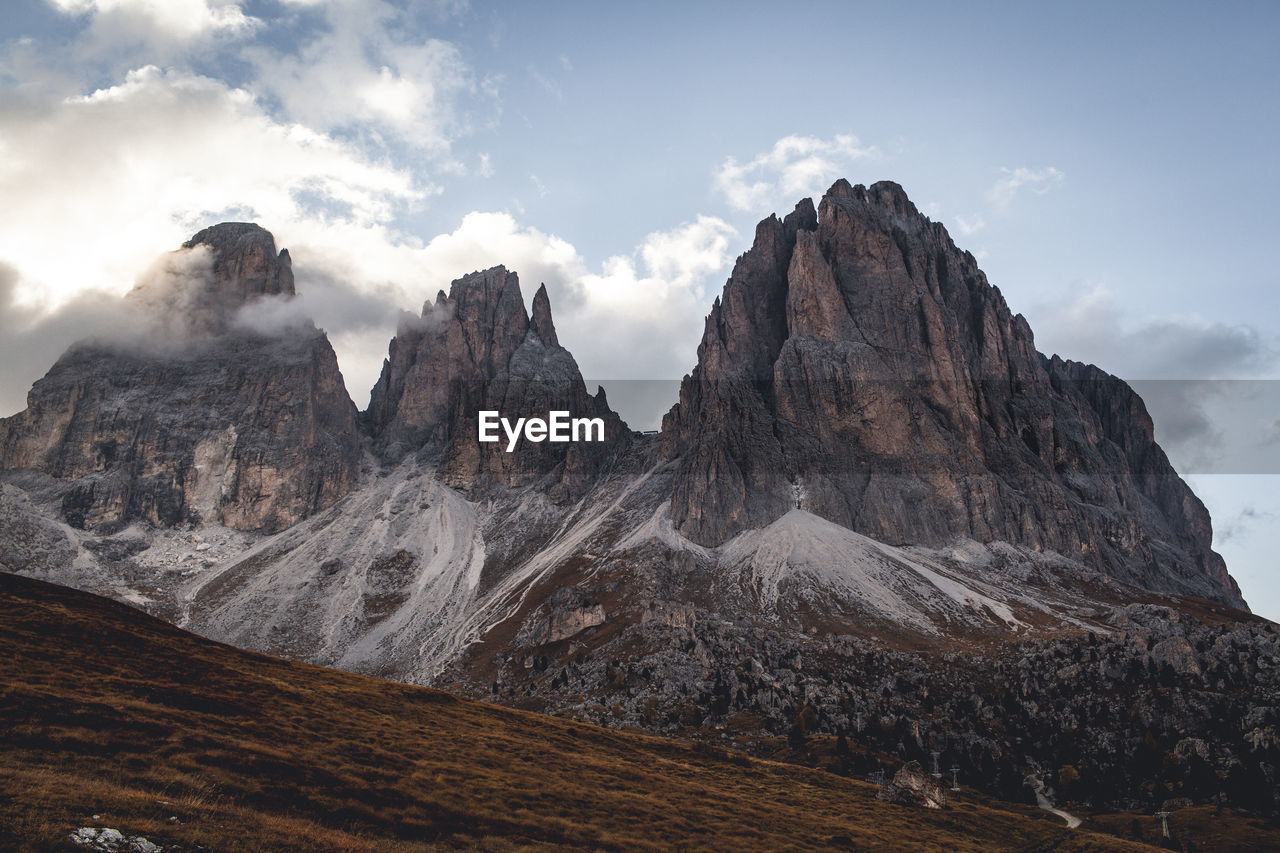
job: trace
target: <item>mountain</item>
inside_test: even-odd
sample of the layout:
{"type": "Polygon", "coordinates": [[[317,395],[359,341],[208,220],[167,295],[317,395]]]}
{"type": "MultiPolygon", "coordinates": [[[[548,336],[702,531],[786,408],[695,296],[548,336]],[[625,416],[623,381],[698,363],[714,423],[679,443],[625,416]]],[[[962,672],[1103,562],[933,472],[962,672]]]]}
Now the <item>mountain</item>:
{"type": "Polygon", "coordinates": [[[696,363],[657,437],[629,431],[559,343],[545,287],[526,306],[517,275],[501,266],[463,276],[400,323],[367,411],[355,416],[322,333],[303,322],[252,324],[242,306],[288,305],[287,257],[251,225],[218,225],[170,259],[169,272],[131,299],[150,320],[148,347],[108,340],[70,351],[33,390],[29,410],[1,423],[0,567],[129,601],[188,630],[245,648],[620,727],[694,736],[811,762],[813,738],[843,735],[856,745],[837,769],[863,774],[935,752],[970,769],[991,796],[1020,799],[1027,779],[1104,811],[1224,798],[1259,815],[1276,813],[1280,648],[1273,625],[1251,616],[1211,542],[1209,516],[1155,444],[1151,419],[1131,387],[1096,368],[1038,354],[1029,328],[941,226],[921,216],[898,185],[836,183],[821,201],[761,222],[710,313],[696,363]],[[538,419],[558,410],[602,423],[602,441],[479,442],[479,412],[538,419]],[[264,471],[245,489],[245,471],[255,463],[264,471]]]}
{"type": "Polygon", "coordinates": [[[545,285],[534,294],[532,321],[525,308],[517,275],[500,266],[455,280],[447,297],[443,292],[424,305],[421,316],[404,318],[393,340],[364,418],[382,459],[397,460],[410,450],[439,456],[444,480],[474,495],[492,486],[520,487],[537,484],[561,502],[581,499],[609,459],[627,447],[631,433],[608,405],[602,389],[589,396],[575,360],[558,342],[545,285]],[[557,410],[603,421],[603,440],[593,443],[525,443],[517,452],[508,452],[505,434],[497,443],[478,443],[478,412],[495,411],[512,421],[524,417],[545,417],[557,410]]]}
{"type": "Polygon", "coordinates": [[[1151,419],[1132,388],[1095,368],[1040,356],[1025,318],[1011,313],[998,289],[989,285],[972,255],[958,250],[943,227],[920,214],[898,185],[885,181],[864,189],[840,180],[823,198],[816,214],[806,200],[784,219],[761,222],[752,249],[741,257],[708,318],[695,370],[682,384],[680,400],[664,420],[664,456],[680,465],[670,510],[674,528],[701,545],[713,546],[800,508],[886,543],[941,545],[957,537],[1013,543],[1078,559],[1112,577],[1155,591],[1196,595],[1244,607],[1244,600],[1212,546],[1208,514],[1155,443],[1151,419]]]}
{"type": "Polygon", "coordinates": [[[329,339],[307,321],[270,334],[236,322],[240,311],[271,297],[287,299],[295,293],[288,252],[275,253],[273,236],[254,224],[226,223],[200,232],[170,259],[164,275],[146,281],[128,295],[138,314],[137,327],[110,338],[74,345],[31,390],[25,411],[0,422],[0,468],[47,474],[60,498],[61,517],[74,528],[112,532],[138,519],[160,528],[211,520],[234,529],[271,532],[286,528],[339,499],[353,487],[360,455],[354,415],[329,339]]]}
{"type": "Polygon", "coordinates": [[[992,850],[1036,849],[1115,851],[1152,849],[1090,832],[1076,834],[1017,807],[996,807],[962,797],[944,812],[877,802],[875,786],[818,771],[751,759],[740,753],[601,728],[469,701],[435,690],[386,682],[248,653],[188,634],[128,607],[61,587],[0,573],[0,668],[4,683],[0,844],[11,850],[60,849],[81,828],[114,830],[170,850],[426,850],[449,849],[686,849],[690,847],[795,849],[992,850]]]}

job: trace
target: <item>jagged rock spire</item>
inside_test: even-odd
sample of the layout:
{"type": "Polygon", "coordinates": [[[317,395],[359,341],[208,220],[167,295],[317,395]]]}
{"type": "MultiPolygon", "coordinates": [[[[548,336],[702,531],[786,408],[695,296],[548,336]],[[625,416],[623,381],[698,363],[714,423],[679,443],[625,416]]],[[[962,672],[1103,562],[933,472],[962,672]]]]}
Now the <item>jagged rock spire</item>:
{"type": "Polygon", "coordinates": [[[601,396],[588,395],[575,360],[558,342],[545,285],[534,296],[532,321],[526,312],[516,273],[499,266],[462,277],[452,283],[448,297],[427,305],[420,320],[403,323],[392,343],[364,419],[380,454],[390,459],[421,450],[442,452],[444,478],[468,490],[544,482],[554,499],[580,496],[608,456],[629,441],[630,433],[601,396]],[[477,442],[477,415],[480,410],[500,411],[504,417],[546,417],[551,410],[564,410],[576,417],[602,417],[606,423],[606,441],[600,444],[540,443],[513,453],[477,442]]]}
{"type": "Polygon", "coordinates": [[[532,320],[532,328],[542,342],[549,346],[560,346],[552,318],[549,300],[545,283],[542,283],[536,293],[533,301],[532,320]]]}

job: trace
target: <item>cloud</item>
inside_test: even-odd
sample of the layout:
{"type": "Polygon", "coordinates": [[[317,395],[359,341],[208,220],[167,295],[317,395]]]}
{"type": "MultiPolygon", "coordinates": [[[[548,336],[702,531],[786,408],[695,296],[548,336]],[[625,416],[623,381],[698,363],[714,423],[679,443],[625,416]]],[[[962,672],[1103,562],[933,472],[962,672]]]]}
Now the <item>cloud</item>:
{"type": "Polygon", "coordinates": [[[706,288],[717,273],[723,273],[733,257],[734,228],[718,218],[703,216],[672,229],[650,233],[632,253],[608,257],[594,272],[569,242],[530,228],[521,228],[509,215],[472,213],[455,232],[437,237],[423,249],[421,261],[424,268],[458,271],[449,277],[493,263],[503,263],[520,274],[525,297],[530,300],[539,283],[547,283],[561,340],[575,356],[585,374],[602,378],[639,379],[679,378],[692,367],[706,309],[706,288]]]}
{"type": "MultiPolygon", "coordinates": [[[[543,73],[535,66],[531,64],[527,67],[526,72],[530,79],[534,81],[540,88],[556,100],[563,103],[566,99],[566,95],[561,85],[550,77],[543,73]]],[[[561,60],[565,59],[562,55],[561,60]]]]}
{"type": "MultiPolygon", "coordinates": [[[[241,321],[274,330],[309,316],[330,334],[354,400],[363,405],[402,309],[414,309],[463,273],[501,263],[519,272],[528,298],[544,280],[550,289],[562,338],[593,376],[680,376],[692,366],[705,310],[707,284],[732,261],[733,228],[717,218],[699,217],[678,227],[649,234],[628,252],[590,263],[567,240],[523,225],[510,213],[472,211],[450,232],[426,241],[405,232],[402,225],[440,190],[434,172],[493,174],[489,155],[468,155],[466,168],[455,162],[452,147],[476,119],[469,109],[500,109],[498,79],[476,77],[453,45],[423,36],[423,8],[347,0],[284,0],[280,5],[188,0],[170,4],[140,0],[60,0],[60,10],[81,17],[64,43],[29,38],[0,49],[0,119],[6,131],[0,141],[0,260],[4,375],[0,406],[16,411],[26,389],[72,342],[131,324],[122,293],[157,273],[153,262],[205,226],[224,220],[253,220],[270,229],[294,259],[299,298],[264,302],[241,321]]],[[[793,138],[779,142],[777,185],[789,192],[815,179],[822,163],[851,155],[857,140],[841,137],[829,142],[793,138]]],[[[457,10],[443,3],[436,18],[457,10]]],[[[572,70],[566,55],[556,69],[572,70]]]]}
{"type": "Polygon", "coordinates": [[[259,20],[245,14],[239,3],[232,0],[117,0],[47,0],[53,7],[64,14],[90,17],[93,26],[101,33],[111,33],[117,38],[131,36],[136,39],[176,40],[184,41],[215,33],[245,34],[261,24],[259,20]]]}
{"type": "Polygon", "coordinates": [[[0,373],[0,418],[24,409],[27,391],[36,380],[43,375],[72,343],[89,338],[133,337],[139,329],[138,317],[118,295],[99,291],[85,291],[56,311],[47,311],[17,302],[14,295],[20,274],[14,267],[0,263],[0,363],[5,367],[0,373]]]}
{"type": "Polygon", "coordinates": [[[194,64],[206,69],[220,65],[215,59],[230,57],[246,43],[275,30],[268,22],[246,13],[243,3],[232,0],[46,0],[66,17],[56,36],[50,34],[32,42],[40,52],[26,64],[37,80],[59,79],[66,84],[60,94],[80,94],[86,84],[100,85],[105,81],[118,80],[129,70],[150,65],[190,70],[194,64]]]}
{"type": "Polygon", "coordinates": [[[598,377],[636,379],[662,379],[682,376],[693,366],[705,312],[706,284],[732,260],[731,239],[737,232],[719,218],[701,216],[672,230],[649,234],[634,254],[609,257],[599,273],[586,274],[577,282],[582,298],[571,318],[577,330],[574,352],[581,348],[584,371],[598,377]]]}
{"type": "Polygon", "coordinates": [[[878,153],[874,146],[861,146],[856,136],[841,134],[826,140],[815,137],[791,135],[778,140],[769,151],[760,154],[743,165],[731,156],[714,172],[714,185],[734,209],[759,213],[764,209],[786,202],[787,206],[802,197],[819,194],[836,179],[845,175],[856,161],[874,156],[878,153]]]}
{"type": "Polygon", "coordinates": [[[452,139],[467,131],[467,120],[458,110],[459,98],[468,94],[492,95],[489,85],[475,80],[457,48],[448,41],[422,36],[413,25],[410,12],[376,0],[372,2],[328,2],[311,4],[322,23],[289,50],[276,43],[247,46],[242,54],[257,72],[251,88],[277,105],[284,117],[324,133],[338,133],[377,146],[382,133],[402,145],[440,157],[448,156],[452,139]]]}
{"type": "Polygon", "coordinates": [[[1280,351],[1254,327],[1206,320],[1197,316],[1150,317],[1135,322],[1125,315],[1112,293],[1103,286],[1096,286],[1082,294],[1037,307],[1035,328],[1038,345],[1043,351],[1092,362],[1113,373],[1132,379],[1238,379],[1258,376],[1276,367],[1280,351]]]}
{"type": "Polygon", "coordinates": [[[733,227],[716,217],[700,216],[673,229],[649,233],[631,253],[610,256],[595,270],[568,240],[519,223],[510,213],[474,211],[464,216],[457,228],[423,243],[385,229],[300,222],[276,231],[278,245],[290,248],[299,294],[299,309],[330,333],[353,399],[362,407],[377,376],[400,311],[407,308],[419,313],[422,303],[466,273],[500,264],[518,273],[527,303],[541,282],[548,286],[560,340],[574,355],[586,376],[604,379],[678,379],[694,365],[710,285],[724,275],[735,254],[733,227]]]}
{"type": "Polygon", "coordinates": [[[1034,310],[1037,346],[1042,351],[1090,363],[1127,380],[1142,397],[1155,424],[1157,438],[1181,472],[1258,472],[1274,469],[1280,459],[1257,451],[1257,412],[1277,400],[1278,382],[1258,378],[1280,370],[1280,351],[1254,327],[1212,322],[1193,316],[1130,318],[1121,310],[1112,293],[1099,285],[1084,293],[1034,310]]]}
{"type": "Polygon", "coordinates": [[[1021,167],[1015,169],[1001,168],[1003,177],[995,182],[987,194],[989,200],[999,209],[1006,209],[1021,192],[1027,191],[1037,195],[1043,195],[1060,186],[1065,182],[1065,173],[1051,165],[1040,169],[1033,169],[1021,167]]]}
{"type": "Polygon", "coordinates": [[[131,72],[122,84],[51,104],[27,104],[4,115],[8,128],[0,184],[6,203],[0,211],[0,259],[17,267],[21,275],[16,294],[20,302],[56,305],[81,288],[122,292],[159,252],[173,248],[200,227],[223,218],[252,219],[275,225],[307,220],[316,226],[346,222],[366,227],[388,221],[399,208],[423,201],[434,189],[405,172],[367,158],[351,146],[300,125],[273,121],[250,94],[205,77],[147,67],[131,72]]]}
{"type": "MultiPolygon", "coordinates": [[[[717,217],[699,215],[694,222],[683,224],[672,230],[648,234],[638,253],[649,280],[662,283],[665,292],[671,290],[687,290],[702,298],[704,293],[701,285],[710,275],[724,268],[730,256],[730,240],[738,235],[736,230],[717,217]]],[[[652,292],[642,294],[647,300],[655,296],[652,292]]]]}
{"type": "Polygon", "coordinates": [[[1271,527],[1276,519],[1276,514],[1252,505],[1247,505],[1231,516],[1214,524],[1214,542],[1215,548],[1236,539],[1247,538],[1255,528],[1262,526],[1271,527]]]}
{"type": "Polygon", "coordinates": [[[139,276],[134,287],[127,295],[126,305],[137,308],[140,316],[153,318],[157,321],[152,337],[183,340],[198,329],[197,319],[219,310],[206,298],[213,278],[214,257],[208,246],[200,245],[189,249],[185,248],[163,254],[145,271],[139,276]]]}
{"type": "MultiPolygon", "coordinates": [[[[20,356],[11,347],[0,402],[18,408],[24,391],[75,340],[117,322],[111,308],[162,252],[169,252],[202,227],[224,220],[254,220],[272,229],[280,245],[299,247],[312,262],[299,264],[304,294],[278,318],[265,306],[261,317],[276,320],[301,311],[330,327],[336,344],[348,347],[349,358],[373,362],[383,352],[406,288],[421,272],[408,262],[419,243],[396,228],[440,190],[431,172],[466,172],[449,154],[452,140],[467,130],[468,117],[460,102],[476,92],[482,104],[497,103],[497,80],[475,80],[452,44],[422,36],[423,14],[441,18],[456,11],[457,3],[403,11],[383,2],[290,2],[274,11],[224,0],[61,0],[55,6],[77,17],[66,41],[54,43],[46,37],[14,40],[0,49],[0,263],[6,265],[7,345],[26,347],[20,356]],[[239,85],[190,70],[193,66],[235,72],[239,85]],[[322,263],[346,253],[336,279],[322,263]],[[292,42],[277,37],[284,26],[292,42]]],[[[368,377],[357,367],[351,389],[358,400],[368,377]]],[[[493,173],[488,155],[478,158],[480,173],[493,173]]]]}

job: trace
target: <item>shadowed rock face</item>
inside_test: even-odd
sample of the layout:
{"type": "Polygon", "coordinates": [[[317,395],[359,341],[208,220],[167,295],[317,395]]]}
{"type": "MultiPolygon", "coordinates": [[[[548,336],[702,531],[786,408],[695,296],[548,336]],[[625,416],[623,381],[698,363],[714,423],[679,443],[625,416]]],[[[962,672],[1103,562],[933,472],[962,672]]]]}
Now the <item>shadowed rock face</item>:
{"type": "Polygon", "coordinates": [[[31,390],[26,411],[0,422],[0,468],[38,470],[64,482],[63,515],[72,526],[112,528],[139,518],[164,527],[197,520],[215,520],[239,530],[280,530],[335,502],[354,486],[360,456],[354,412],[327,337],[308,323],[297,323],[271,335],[233,328],[235,311],[263,296],[293,296],[294,288],[287,252],[276,254],[271,234],[256,226],[229,222],[200,232],[183,249],[206,246],[208,263],[189,275],[155,285],[151,293],[135,294],[140,312],[182,312],[182,317],[144,316],[149,332],[126,340],[82,342],[71,348],[31,390]],[[181,328],[182,337],[164,334],[181,328]]]}
{"type": "Polygon", "coordinates": [[[682,385],[680,400],[663,421],[663,455],[679,465],[671,502],[671,520],[683,534],[703,545],[718,545],[743,530],[765,526],[797,506],[885,542],[937,544],[962,536],[1055,550],[1154,591],[1192,593],[1242,606],[1244,601],[1219,556],[1211,551],[1208,514],[1155,443],[1150,417],[1132,388],[1097,369],[1039,355],[1024,317],[1011,313],[998,289],[989,285],[972,255],[957,249],[943,227],[920,214],[898,185],[888,182],[854,187],[841,180],[827,192],[816,214],[807,199],[782,221],[770,217],[758,226],[754,246],[739,261],[708,318],[696,368],[682,385]]]}
{"type": "Polygon", "coordinates": [[[574,358],[558,342],[544,285],[535,296],[532,322],[525,309],[516,274],[500,266],[453,281],[449,295],[442,293],[424,305],[422,316],[403,319],[392,343],[364,419],[380,454],[390,460],[411,452],[441,453],[441,471],[446,482],[477,493],[496,486],[518,487],[537,484],[547,489],[553,500],[575,499],[585,493],[606,464],[630,441],[630,432],[608,405],[602,390],[589,396],[574,358]],[[603,418],[606,441],[590,443],[521,442],[516,452],[505,452],[505,439],[495,444],[478,442],[478,413],[482,410],[496,411],[513,422],[519,417],[547,417],[549,410],[568,411],[572,417],[603,418]]]}

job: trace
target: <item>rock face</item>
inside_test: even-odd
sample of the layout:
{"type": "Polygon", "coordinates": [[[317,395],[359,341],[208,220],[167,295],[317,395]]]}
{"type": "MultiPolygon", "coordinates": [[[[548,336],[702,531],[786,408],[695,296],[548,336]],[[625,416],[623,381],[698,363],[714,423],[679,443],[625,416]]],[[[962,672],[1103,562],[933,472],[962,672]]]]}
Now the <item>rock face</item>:
{"type": "Polygon", "coordinates": [[[165,327],[172,333],[204,336],[226,332],[243,306],[263,297],[291,297],[295,295],[295,285],[288,250],[276,251],[273,235],[256,224],[229,222],[209,227],[197,233],[161,265],[165,274],[143,279],[128,296],[154,319],[163,318],[165,327]]]}
{"type": "Polygon", "coordinates": [[[291,296],[296,294],[289,253],[285,248],[276,253],[274,239],[270,232],[255,224],[228,222],[209,227],[199,232],[182,246],[186,249],[207,245],[213,253],[213,282],[207,292],[210,297],[219,298],[237,307],[256,297],[275,295],[291,296]]]}
{"type": "Polygon", "coordinates": [[[26,411],[0,422],[0,468],[39,470],[63,483],[62,511],[66,522],[81,528],[117,527],[138,518],[163,527],[199,520],[214,520],[236,529],[274,531],[290,525],[341,498],[355,484],[359,455],[354,412],[327,337],[308,323],[296,323],[269,335],[232,326],[236,310],[262,296],[294,294],[287,252],[275,253],[272,235],[258,227],[232,223],[204,230],[184,246],[184,253],[200,252],[206,264],[186,267],[191,274],[148,285],[136,298],[149,322],[149,334],[126,340],[84,342],[71,348],[31,390],[26,411]],[[182,339],[166,338],[164,330],[185,330],[182,339]]]}
{"type": "Polygon", "coordinates": [[[520,644],[530,646],[554,643],[573,636],[589,628],[604,624],[607,619],[607,614],[602,604],[594,601],[578,587],[566,587],[557,590],[550,597],[544,612],[540,611],[535,619],[516,641],[520,644]]]}
{"type": "Polygon", "coordinates": [[[697,364],[663,423],[662,455],[678,464],[669,513],[676,529],[700,545],[716,546],[744,530],[763,527],[798,507],[886,543],[943,544],[959,536],[1055,551],[1151,591],[1195,594],[1243,607],[1239,590],[1210,546],[1208,514],[1154,442],[1152,423],[1139,397],[1123,382],[1095,368],[1040,356],[1025,318],[1013,314],[968,253],[958,250],[943,227],[920,214],[898,185],[885,181],[866,188],[838,180],[815,211],[807,200],[785,218],[760,222],[752,249],[741,257],[708,318],[697,364]]]}
{"type": "Polygon", "coordinates": [[[544,285],[534,297],[532,321],[525,309],[517,275],[500,266],[453,281],[450,292],[426,303],[420,317],[408,317],[400,323],[364,420],[383,458],[394,459],[412,451],[440,455],[444,481],[477,494],[495,486],[518,487],[539,484],[556,500],[575,499],[585,493],[604,465],[629,443],[630,432],[608,405],[602,389],[589,396],[574,358],[558,342],[544,285]],[[505,434],[496,444],[478,441],[478,412],[496,411],[513,423],[520,417],[546,418],[550,411],[568,411],[573,418],[600,418],[604,423],[604,441],[558,443],[521,441],[517,452],[507,452],[505,434]]]}

